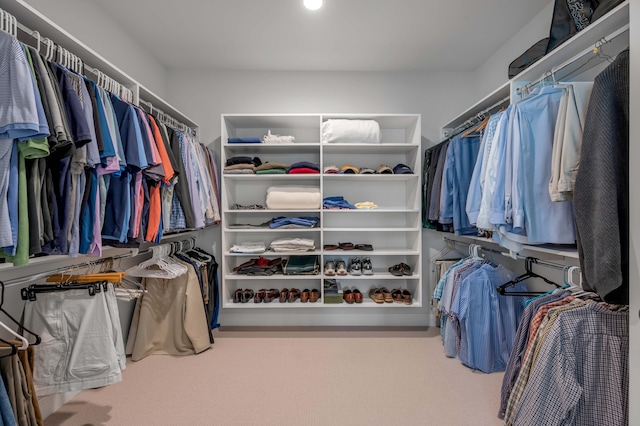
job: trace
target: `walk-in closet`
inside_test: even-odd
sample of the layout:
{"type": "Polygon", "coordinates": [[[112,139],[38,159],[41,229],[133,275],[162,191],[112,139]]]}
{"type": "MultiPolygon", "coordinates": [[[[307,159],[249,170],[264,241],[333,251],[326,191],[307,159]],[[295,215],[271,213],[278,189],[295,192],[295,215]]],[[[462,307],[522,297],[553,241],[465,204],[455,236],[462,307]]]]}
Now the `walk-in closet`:
{"type": "Polygon", "coordinates": [[[0,0],[0,426],[105,425],[635,425],[640,423],[640,290],[638,195],[638,95],[640,6],[632,0],[499,0],[443,2],[372,0],[183,1],[97,0],[0,0]]]}

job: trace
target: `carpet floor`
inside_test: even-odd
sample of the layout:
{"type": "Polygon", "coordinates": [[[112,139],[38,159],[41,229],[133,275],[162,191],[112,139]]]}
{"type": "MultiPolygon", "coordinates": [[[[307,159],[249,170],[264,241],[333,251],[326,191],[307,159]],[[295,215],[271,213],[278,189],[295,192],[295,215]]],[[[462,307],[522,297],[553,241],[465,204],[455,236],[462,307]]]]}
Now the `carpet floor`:
{"type": "Polygon", "coordinates": [[[497,418],[502,374],[485,374],[466,368],[457,360],[445,357],[437,328],[413,330],[365,329],[359,328],[234,330],[216,331],[213,348],[196,356],[176,357],[154,355],[137,362],[128,362],[121,383],[99,389],[84,391],[45,420],[45,426],[134,425],[276,425],[280,426],[351,425],[458,425],[489,426],[503,424],[497,418]]]}

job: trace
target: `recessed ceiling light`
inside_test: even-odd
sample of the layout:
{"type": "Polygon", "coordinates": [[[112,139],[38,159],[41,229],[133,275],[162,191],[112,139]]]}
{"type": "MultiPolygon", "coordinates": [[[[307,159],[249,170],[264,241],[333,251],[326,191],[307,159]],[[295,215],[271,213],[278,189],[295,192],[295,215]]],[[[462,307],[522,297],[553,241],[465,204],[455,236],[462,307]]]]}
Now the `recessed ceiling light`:
{"type": "Polygon", "coordinates": [[[305,7],[310,10],[317,10],[321,8],[323,4],[323,0],[304,0],[303,2],[305,7]]]}

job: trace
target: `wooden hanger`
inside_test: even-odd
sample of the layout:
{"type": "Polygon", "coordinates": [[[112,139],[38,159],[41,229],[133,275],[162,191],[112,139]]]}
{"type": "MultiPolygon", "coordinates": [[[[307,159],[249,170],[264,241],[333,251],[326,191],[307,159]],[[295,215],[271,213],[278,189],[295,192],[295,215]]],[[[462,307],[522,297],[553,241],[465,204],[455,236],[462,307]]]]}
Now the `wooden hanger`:
{"type": "Polygon", "coordinates": [[[461,138],[464,138],[469,137],[472,133],[483,130],[487,125],[490,119],[490,116],[486,116],[480,123],[466,130],[461,136],[461,138]]]}
{"type": "Polygon", "coordinates": [[[125,272],[110,272],[106,273],[89,274],[81,275],[58,274],[50,276],[46,279],[46,282],[70,282],[89,283],[99,281],[106,281],[112,283],[117,283],[122,282],[123,277],[127,276],[125,272]]]}

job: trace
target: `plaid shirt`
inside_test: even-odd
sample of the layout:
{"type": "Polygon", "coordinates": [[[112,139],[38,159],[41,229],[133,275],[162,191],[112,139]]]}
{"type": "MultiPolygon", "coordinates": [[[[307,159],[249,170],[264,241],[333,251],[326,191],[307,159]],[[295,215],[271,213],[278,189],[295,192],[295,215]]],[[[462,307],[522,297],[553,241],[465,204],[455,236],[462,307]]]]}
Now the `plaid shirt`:
{"type": "Polygon", "coordinates": [[[577,299],[568,304],[551,309],[543,321],[534,339],[533,346],[534,350],[529,352],[524,359],[521,369],[516,382],[512,390],[507,406],[505,414],[505,425],[512,425],[516,407],[520,401],[530,377],[531,370],[533,366],[533,355],[537,346],[543,344],[542,336],[545,328],[551,326],[557,319],[560,312],[573,309],[584,306],[587,302],[577,299]]]}
{"type": "Polygon", "coordinates": [[[548,332],[539,352],[539,356],[513,416],[513,424],[536,425],[602,425],[615,426],[628,424],[628,346],[629,342],[628,325],[628,308],[591,302],[581,307],[559,313],[554,323],[548,326],[548,332]]]}
{"type": "Polygon", "coordinates": [[[498,416],[500,419],[504,419],[507,403],[514,385],[516,381],[524,358],[525,350],[527,345],[531,319],[533,318],[539,307],[547,303],[553,302],[566,297],[567,293],[563,293],[546,295],[538,299],[534,299],[525,309],[522,315],[514,341],[514,345],[508,362],[503,380],[501,392],[501,401],[500,410],[498,416]]]}

